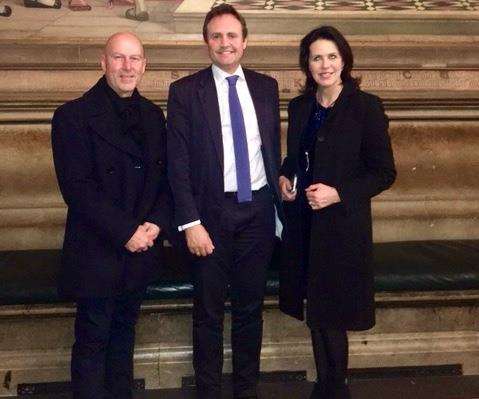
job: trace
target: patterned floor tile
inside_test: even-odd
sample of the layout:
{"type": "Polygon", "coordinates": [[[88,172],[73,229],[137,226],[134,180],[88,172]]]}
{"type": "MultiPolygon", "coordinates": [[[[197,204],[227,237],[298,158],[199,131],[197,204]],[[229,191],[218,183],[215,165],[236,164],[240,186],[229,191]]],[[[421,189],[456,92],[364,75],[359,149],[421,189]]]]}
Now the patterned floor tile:
{"type": "Polygon", "coordinates": [[[463,1],[424,1],[422,2],[427,11],[428,10],[441,10],[447,8],[448,10],[455,11],[463,11],[465,10],[464,3],[463,1]]]}
{"type": "Polygon", "coordinates": [[[240,10],[278,10],[301,11],[321,10],[330,11],[479,11],[479,0],[351,0],[347,1],[327,0],[216,0],[214,6],[225,3],[231,4],[240,10]]]}
{"type": "Polygon", "coordinates": [[[263,10],[266,2],[265,0],[231,0],[227,1],[223,0],[216,0],[213,6],[216,6],[223,3],[227,3],[233,5],[236,9],[241,10],[263,10]]]}
{"type": "Polygon", "coordinates": [[[314,10],[315,8],[315,3],[318,3],[318,1],[310,0],[289,0],[285,1],[275,0],[274,3],[275,3],[274,7],[275,9],[295,11],[301,11],[314,10]]]}
{"type": "Polygon", "coordinates": [[[406,10],[410,10],[412,11],[417,10],[415,3],[419,3],[414,1],[408,0],[385,0],[381,1],[374,1],[376,10],[402,11],[406,10]]]}
{"type": "MultiPolygon", "coordinates": [[[[329,1],[327,0],[322,2],[325,3],[325,10],[352,11],[361,11],[368,10],[368,6],[369,6],[367,1],[329,1]]],[[[368,3],[373,3],[372,1],[368,3]]]]}

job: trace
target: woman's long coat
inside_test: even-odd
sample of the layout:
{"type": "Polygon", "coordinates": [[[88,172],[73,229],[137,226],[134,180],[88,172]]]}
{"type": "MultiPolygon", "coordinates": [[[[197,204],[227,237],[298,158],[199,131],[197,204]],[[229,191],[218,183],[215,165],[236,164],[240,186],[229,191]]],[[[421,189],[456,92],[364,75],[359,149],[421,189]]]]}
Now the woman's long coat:
{"type": "MultiPolygon", "coordinates": [[[[303,299],[307,297],[306,318],[309,328],[334,328],[350,330],[363,330],[371,328],[375,324],[374,307],[374,276],[371,268],[372,244],[371,198],[390,187],[394,181],[396,174],[388,130],[388,121],[380,101],[376,96],[358,90],[351,84],[347,84],[317,134],[313,180],[337,188],[341,202],[318,211],[314,211],[312,216],[309,267],[307,271],[302,271],[301,262],[303,247],[303,238],[301,232],[301,214],[298,201],[284,202],[287,223],[284,231],[280,281],[280,307],[282,311],[299,319],[304,320],[303,299]]],[[[297,173],[300,137],[306,125],[315,101],[314,93],[298,96],[289,103],[289,123],[287,145],[287,154],[282,167],[282,174],[290,178],[297,173]]]]}

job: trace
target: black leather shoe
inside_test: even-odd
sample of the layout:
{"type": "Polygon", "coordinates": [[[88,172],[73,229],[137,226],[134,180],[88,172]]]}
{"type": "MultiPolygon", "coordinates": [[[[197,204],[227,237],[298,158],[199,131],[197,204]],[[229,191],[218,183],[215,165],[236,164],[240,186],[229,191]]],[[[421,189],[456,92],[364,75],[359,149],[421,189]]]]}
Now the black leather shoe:
{"type": "Polygon", "coordinates": [[[309,399],[329,399],[329,394],[327,386],[324,383],[316,382],[310,395],[309,399]]]}
{"type": "Polygon", "coordinates": [[[331,395],[332,393],[331,399],[351,399],[351,396],[349,388],[347,384],[343,384],[339,386],[335,386],[335,387],[331,389],[331,395]]]}
{"type": "Polygon", "coordinates": [[[57,9],[61,8],[61,0],[55,0],[53,5],[50,5],[44,4],[37,0],[24,0],[24,6],[30,8],[52,8],[57,9]]]}

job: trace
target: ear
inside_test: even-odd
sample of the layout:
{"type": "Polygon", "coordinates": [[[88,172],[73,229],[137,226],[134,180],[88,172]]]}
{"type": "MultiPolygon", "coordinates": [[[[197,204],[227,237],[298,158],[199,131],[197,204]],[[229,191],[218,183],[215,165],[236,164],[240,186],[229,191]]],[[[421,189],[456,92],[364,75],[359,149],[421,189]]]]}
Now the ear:
{"type": "Polygon", "coordinates": [[[104,72],[106,72],[106,55],[103,53],[101,56],[100,60],[100,64],[103,71],[104,72]]]}
{"type": "Polygon", "coordinates": [[[147,63],[147,59],[145,58],[143,59],[142,74],[145,72],[147,63]]]}
{"type": "Polygon", "coordinates": [[[242,47],[244,51],[245,50],[247,46],[247,42],[248,40],[246,37],[243,41],[242,47]]]}

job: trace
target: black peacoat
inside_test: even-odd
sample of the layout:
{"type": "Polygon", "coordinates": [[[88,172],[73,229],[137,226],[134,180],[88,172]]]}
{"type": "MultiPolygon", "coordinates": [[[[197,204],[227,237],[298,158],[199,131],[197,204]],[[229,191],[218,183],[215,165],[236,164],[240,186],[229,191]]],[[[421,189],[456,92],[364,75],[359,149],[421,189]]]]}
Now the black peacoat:
{"type": "Polygon", "coordinates": [[[124,247],[141,223],[147,221],[157,224],[162,230],[163,237],[171,224],[171,197],[166,174],[166,138],[165,119],[161,109],[145,98],[140,96],[140,109],[144,146],[144,151],[127,135],[121,132],[119,119],[104,88],[105,81],[101,80],[80,98],[67,103],[57,109],[52,120],[52,144],[54,163],[60,189],[68,208],[62,257],[62,267],[59,285],[60,293],[68,297],[107,297],[126,289],[143,288],[155,275],[159,267],[162,244],[161,236],[155,241],[155,245],[146,252],[132,254],[124,247]]]}
{"type": "MultiPolygon", "coordinates": [[[[371,268],[372,242],[371,198],[390,187],[394,181],[396,174],[388,130],[388,121],[379,98],[355,88],[352,84],[345,84],[339,98],[318,132],[315,150],[315,162],[313,168],[313,182],[326,184],[337,189],[341,202],[314,212],[311,221],[309,264],[308,270],[302,270],[301,263],[303,249],[302,222],[298,201],[283,203],[287,223],[284,231],[280,278],[280,307],[282,311],[299,319],[304,320],[303,299],[307,298],[306,319],[309,328],[333,328],[351,330],[363,330],[371,328],[375,324],[374,305],[374,276],[371,268]]],[[[290,179],[297,172],[300,138],[316,100],[314,93],[298,96],[289,103],[289,122],[287,144],[287,155],[282,166],[282,174],[290,179]]]]}

